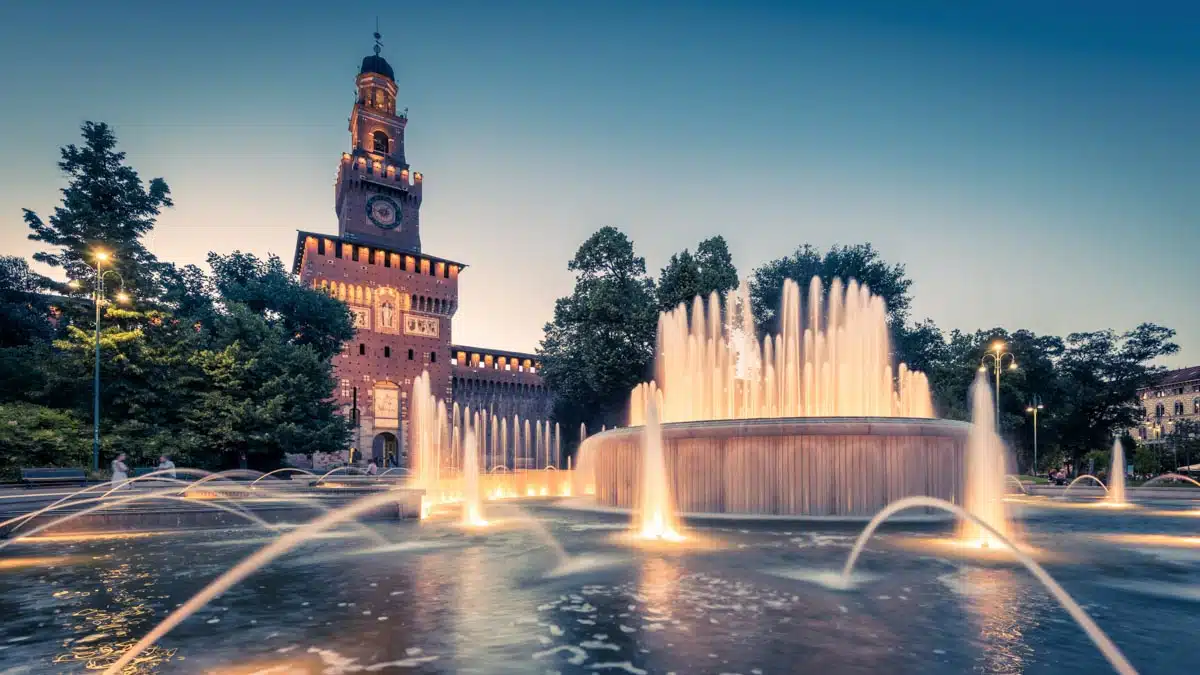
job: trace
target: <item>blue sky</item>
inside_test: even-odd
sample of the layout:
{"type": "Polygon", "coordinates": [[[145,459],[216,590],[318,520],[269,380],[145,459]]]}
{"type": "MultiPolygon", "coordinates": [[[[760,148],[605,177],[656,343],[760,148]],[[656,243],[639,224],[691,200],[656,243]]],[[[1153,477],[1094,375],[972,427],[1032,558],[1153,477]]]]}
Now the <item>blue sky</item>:
{"type": "Polygon", "coordinates": [[[397,71],[400,105],[410,107],[407,160],[426,176],[421,235],[426,252],[466,262],[454,341],[528,351],[536,346],[555,299],[571,290],[565,263],[588,233],[611,223],[629,234],[655,274],[671,253],[711,235],[725,235],[742,273],[799,245],[872,242],[913,277],[914,311],[946,328],[1022,327],[1054,334],[1157,322],[1177,328],[1182,351],[1168,366],[1200,362],[1200,222],[1200,13],[1184,4],[1068,2],[1021,2],[1002,3],[886,2],[845,3],[577,2],[302,3],[281,2],[140,3],[25,2],[0,5],[0,252],[30,255],[20,208],[50,214],[62,183],[56,167],[58,146],[76,141],[82,120],[109,121],[141,175],[166,177],[176,200],[149,243],[160,258],[199,263],[208,250],[291,254],[296,229],[335,232],[332,183],[353,97],[353,79],[379,14],[387,57],[397,71]]]}

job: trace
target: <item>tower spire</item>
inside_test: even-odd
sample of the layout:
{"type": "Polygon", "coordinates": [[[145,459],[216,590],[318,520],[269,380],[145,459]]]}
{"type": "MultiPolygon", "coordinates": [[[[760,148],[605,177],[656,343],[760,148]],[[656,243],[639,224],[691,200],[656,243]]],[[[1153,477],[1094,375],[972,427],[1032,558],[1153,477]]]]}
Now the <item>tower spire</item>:
{"type": "Polygon", "coordinates": [[[375,31],[373,35],[375,41],[374,50],[375,55],[379,56],[381,52],[382,46],[381,38],[381,34],[379,30],[379,20],[377,15],[376,18],[376,24],[375,31]]]}

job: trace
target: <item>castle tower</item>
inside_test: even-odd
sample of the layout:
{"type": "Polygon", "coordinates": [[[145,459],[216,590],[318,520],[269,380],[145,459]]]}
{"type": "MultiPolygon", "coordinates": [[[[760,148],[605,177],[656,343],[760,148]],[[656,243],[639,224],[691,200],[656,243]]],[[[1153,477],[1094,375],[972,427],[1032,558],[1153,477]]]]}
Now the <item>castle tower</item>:
{"type": "Polygon", "coordinates": [[[349,120],[351,151],[344,154],[338,172],[335,191],[335,210],[338,217],[340,237],[349,240],[384,246],[396,250],[420,253],[419,212],[421,201],[421,175],[411,171],[404,154],[404,135],[408,113],[397,114],[396,103],[398,90],[393,69],[381,55],[380,33],[375,32],[374,54],[363,59],[356,81],[356,98],[349,120]]]}

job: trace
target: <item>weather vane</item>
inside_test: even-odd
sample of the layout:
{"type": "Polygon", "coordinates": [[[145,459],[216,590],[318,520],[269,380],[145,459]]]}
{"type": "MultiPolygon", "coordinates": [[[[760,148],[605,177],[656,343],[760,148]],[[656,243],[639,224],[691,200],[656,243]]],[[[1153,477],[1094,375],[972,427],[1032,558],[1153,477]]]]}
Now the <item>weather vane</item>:
{"type": "Polygon", "coordinates": [[[377,15],[376,20],[376,27],[373,36],[375,40],[374,51],[376,56],[380,55],[382,47],[381,39],[381,35],[379,31],[379,20],[377,15]]]}

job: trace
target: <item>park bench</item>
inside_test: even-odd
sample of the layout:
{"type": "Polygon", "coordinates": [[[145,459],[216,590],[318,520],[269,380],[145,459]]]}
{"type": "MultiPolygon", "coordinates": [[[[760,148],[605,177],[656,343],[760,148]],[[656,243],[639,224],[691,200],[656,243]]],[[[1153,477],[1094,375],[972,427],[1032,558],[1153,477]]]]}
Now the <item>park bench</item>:
{"type": "Polygon", "coordinates": [[[73,468],[20,468],[22,483],[28,488],[34,485],[64,484],[73,483],[86,484],[87,476],[85,469],[73,468]]]}

